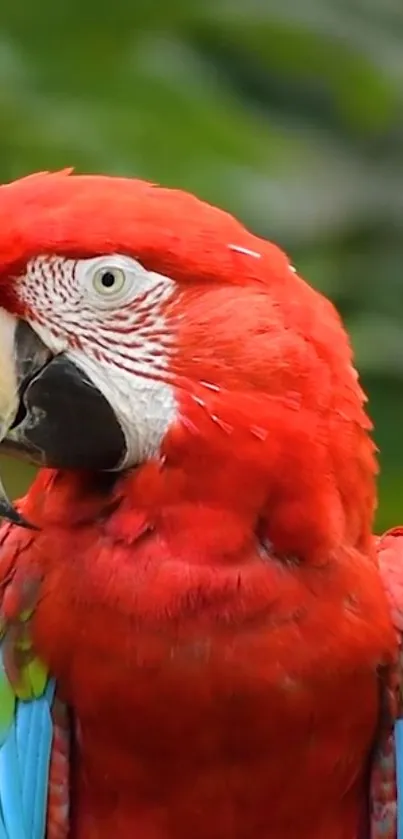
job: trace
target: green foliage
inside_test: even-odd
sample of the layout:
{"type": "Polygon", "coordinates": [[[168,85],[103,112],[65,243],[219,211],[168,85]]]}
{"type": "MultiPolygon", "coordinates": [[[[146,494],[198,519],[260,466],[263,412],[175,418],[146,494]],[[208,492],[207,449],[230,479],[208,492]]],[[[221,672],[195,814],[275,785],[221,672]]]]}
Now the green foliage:
{"type": "MultiPolygon", "coordinates": [[[[114,0],[112,6],[90,0],[50,1],[2,0],[0,42],[0,178],[5,181],[33,170],[73,165],[77,170],[137,175],[166,184],[185,187],[237,214],[248,226],[285,247],[302,273],[335,300],[351,333],[382,452],[380,528],[397,521],[403,516],[403,481],[401,477],[400,446],[403,411],[403,303],[401,218],[403,209],[402,31],[403,7],[400,0],[207,0],[114,0]]],[[[28,477],[10,464],[6,467],[13,491],[20,491],[28,477]]]]}

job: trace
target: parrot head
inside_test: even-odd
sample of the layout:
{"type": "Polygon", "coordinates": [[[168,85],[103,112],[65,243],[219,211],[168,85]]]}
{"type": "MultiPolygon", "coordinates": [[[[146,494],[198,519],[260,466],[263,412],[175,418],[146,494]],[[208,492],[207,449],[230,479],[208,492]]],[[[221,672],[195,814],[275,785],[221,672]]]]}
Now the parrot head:
{"type": "MultiPolygon", "coordinates": [[[[227,506],[248,505],[252,516],[273,522],[269,536],[281,542],[281,532],[324,530],[336,540],[344,529],[355,543],[369,535],[374,507],[374,460],[363,396],[353,366],[348,338],[332,305],[299,277],[280,248],[249,233],[234,217],[185,193],[130,179],[77,175],[67,172],[36,174],[0,187],[0,450],[54,469],[120,472],[154,461],[196,477],[199,491],[213,503],[218,497],[227,506]]],[[[23,525],[23,520],[3,492],[0,513],[23,525]]]]}

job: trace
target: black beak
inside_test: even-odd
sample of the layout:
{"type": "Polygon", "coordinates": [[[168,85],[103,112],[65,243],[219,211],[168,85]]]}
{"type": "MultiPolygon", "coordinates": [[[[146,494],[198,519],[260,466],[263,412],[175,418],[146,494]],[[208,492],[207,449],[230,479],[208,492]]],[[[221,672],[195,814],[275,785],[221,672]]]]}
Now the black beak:
{"type": "MultiPolygon", "coordinates": [[[[0,444],[0,452],[28,460],[37,465],[66,470],[70,469],[92,471],[114,470],[123,461],[126,451],[125,437],[113,410],[108,401],[83,371],[64,354],[53,356],[37,335],[26,322],[18,321],[14,336],[15,379],[18,387],[18,408],[11,426],[0,444]]],[[[30,526],[15,509],[7,497],[0,481],[0,516],[22,526],[30,526]]]]}

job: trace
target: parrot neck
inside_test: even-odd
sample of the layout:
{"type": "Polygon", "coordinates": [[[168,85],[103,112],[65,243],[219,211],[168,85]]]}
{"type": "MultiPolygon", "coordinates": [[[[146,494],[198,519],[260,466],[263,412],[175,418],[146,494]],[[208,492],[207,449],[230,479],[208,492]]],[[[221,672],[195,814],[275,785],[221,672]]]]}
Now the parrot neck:
{"type": "MultiPolygon", "coordinates": [[[[198,517],[203,510],[218,511],[247,521],[249,529],[271,545],[278,556],[296,558],[315,564],[326,562],[329,553],[344,545],[367,553],[371,551],[372,528],[375,503],[375,470],[374,447],[364,428],[356,424],[351,435],[334,428],[326,432],[332,440],[323,435],[330,419],[304,403],[301,394],[263,394],[256,392],[203,391],[199,388],[195,394],[180,394],[178,422],[169,431],[163,442],[156,495],[159,505],[184,511],[191,504],[198,517]],[[329,446],[333,452],[331,463],[328,454],[329,446]],[[355,504],[350,504],[353,493],[355,504]],[[354,447],[354,457],[349,448],[354,447]]],[[[154,495],[149,480],[153,466],[143,466],[138,481],[149,485],[145,497],[154,495]]]]}
{"type": "Polygon", "coordinates": [[[369,552],[370,527],[348,531],[348,511],[341,507],[340,497],[333,487],[308,481],[300,487],[296,487],[288,470],[278,473],[274,482],[267,471],[264,457],[257,464],[251,459],[246,463],[240,458],[228,458],[200,448],[181,457],[174,457],[171,452],[140,467],[117,475],[108,474],[100,475],[42,470],[40,481],[46,485],[46,492],[30,492],[24,505],[25,516],[40,526],[62,522],[76,524],[106,519],[118,538],[131,542],[141,533],[152,530],[164,535],[170,545],[170,551],[180,556],[190,543],[198,546],[197,561],[211,562],[216,557],[236,560],[253,545],[263,552],[275,553],[280,559],[304,560],[310,564],[327,563],[329,553],[352,540],[355,548],[369,552]]]}
{"type": "MultiPolygon", "coordinates": [[[[370,553],[374,497],[374,467],[373,446],[362,427],[355,424],[353,441],[333,430],[333,462],[328,462],[328,447],[321,444],[327,420],[291,395],[280,396],[222,391],[206,391],[200,388],[194,392],[178,391],[178,418],[168,431],[157,454],[146,463],[121,473],[96,473],[43,471],[45,483],[51,481],[52,491],[40,494],[46,509],[45,518],[68,520],[92,520],[118,506],[119,527],[133,531],[135,520],[139,527],[167,533],[172,540],[194,541],[205,546],[204,554],[231,555],[258,541],[265,551],[268,546],[279,558],[296,559],[317,565],[327,561],[329,554],[343,546],[370,553]],[[360,456],[353,457],[344,448],[353,444],[360,456]],[[354,506],[349,502],[354,492],[354,506]]],[[[27,519],[35,522],[35,513],[25,509],[27,519]]],[[[38,493],[29,494],[38,504],[38,493]]]]}

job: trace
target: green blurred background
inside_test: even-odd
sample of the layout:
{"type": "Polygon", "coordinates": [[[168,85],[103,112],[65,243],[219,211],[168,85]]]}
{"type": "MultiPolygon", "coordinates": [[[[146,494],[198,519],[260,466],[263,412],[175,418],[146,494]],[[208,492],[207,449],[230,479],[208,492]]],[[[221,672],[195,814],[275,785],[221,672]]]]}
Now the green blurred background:
{"type": "MultiPolygon", "coordinates": [[[[336,302],[351,333],[381,452],[379,529],[403,520],[403,236],[403,0],[121,0],[103,4],[97,0],[2,0],[0,14],[0,180],[9,180],[34,170],[73,165],[79,171],[134,175],[186,188],[234,212],[251,228],[285,247],[300,272],[336,302]]],[[[3,476],[13,495],[24,490],[33,473],[7,460],[3,476]]]]}

